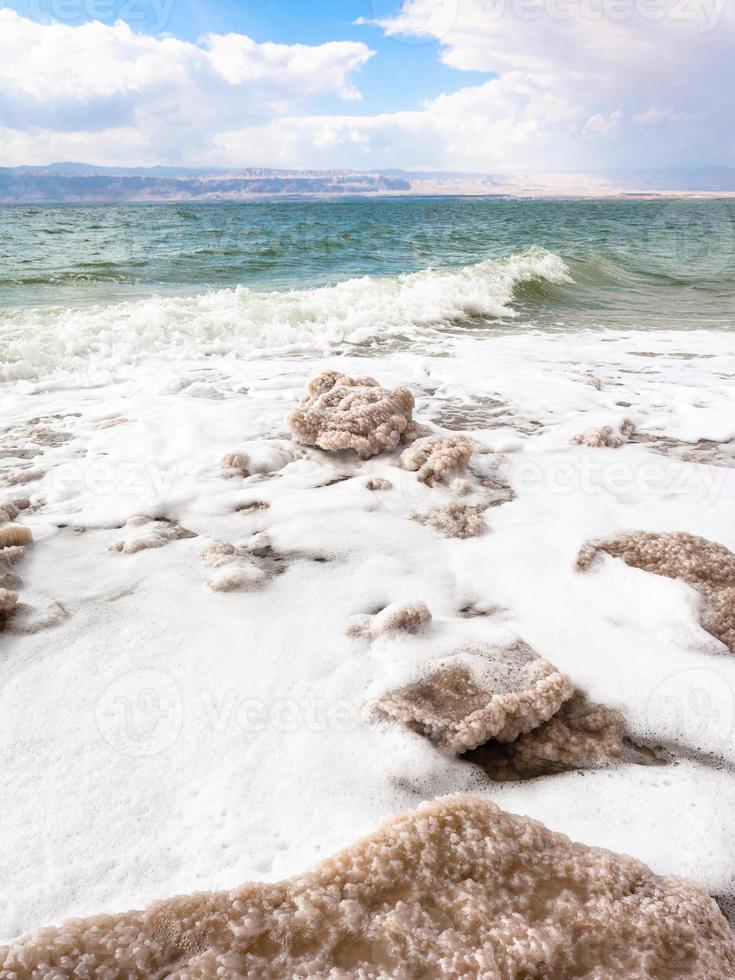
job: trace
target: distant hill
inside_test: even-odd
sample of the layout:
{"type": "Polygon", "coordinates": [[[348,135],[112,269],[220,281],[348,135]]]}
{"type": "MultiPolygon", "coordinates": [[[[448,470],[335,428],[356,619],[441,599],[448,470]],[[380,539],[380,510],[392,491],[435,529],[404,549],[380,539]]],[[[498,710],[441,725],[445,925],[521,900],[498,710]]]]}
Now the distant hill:
{"type": "Polygon", "coordinates": [[[102,168],[76,163],[62,163],[41,167],[0,168],[0,203],[101,203],[169,201],[231,201],[284,197],[299,198],[411,193],[412,181],[406,176],[350,171],[291,171],[252,169],[235,171],[168,167],[138,168],[102,168]]]}
{"type": "Polygon", "coordinates": [[[735,171],[724,169],[699,173],[653,172],[604,177],[579,174],[494,176],[484,174],[435,171],[413,172],[392,169],[363,171],[351,170],[287,170],[254,168],[232,169],[159,166],[145,168],[123,167],[102,167],[76,162],[63,162],[46,165],[0,168],[0,204],[86,204],[323,199],[366,197],[443,196],[575,198],[637,196],[660,197],[730,195],[735,191],[735,171]]]}

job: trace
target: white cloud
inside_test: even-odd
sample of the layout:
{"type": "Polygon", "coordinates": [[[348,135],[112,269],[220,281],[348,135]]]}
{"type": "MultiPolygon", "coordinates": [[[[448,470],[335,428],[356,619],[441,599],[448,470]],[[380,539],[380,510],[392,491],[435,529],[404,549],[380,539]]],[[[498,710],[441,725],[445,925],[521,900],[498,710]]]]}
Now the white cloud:
{"type": "Polygon", "coordinates": [[[185,162],[190,164],[332,167],[423,167],[495,172],[609,170],[735,164],[735,112],[730,94],[735,87],[735,3],[718,0],[405,0],[400,13],[382,27],[397,40],[439,40],[441,58],[456,69],[488,72],[489,80],[427,101],[420,109],[371,115],[308,115],[308,100],[328,93],[349,101],[359,97],[350,77],[372,54],[364,44],[337,41],[316,46],[260,44],[240,35],[209,35],[196,44],[135,34],[125,24],[72,27],[39,24],[0,11],[0,127],[0,163],[79,158],[101,163],[185,162]]]}
{"type": "Polygon", "coordinates": [[[82,153],[94,162],[120,162],[135,152],[135,163],[179,159],[206,154],[214,134],[235,125],[251,124],[293,111],[316,96],[333,95],[350,101],[360,98],[349,77],[373,55],[365,43],[332,42],[315,46],[257,43],[241,34],[207,35],[197,45],[173,38],[136,34],[124,21],[108,26],[96,21],[78,26],[39,23],[0,8],[0,163],[35,162],[82,153]]]}
{"type": "Polygon", "coordinates": [[[441,42],[441,58],[457,69],[495,73],[498,77],[431,100],[422,109],[370,117],[344,116],[275,119],[253,127],[231,129],[217,135],[212,159],[233,163],[246,159],[263,164],[326,166],[406,166],[503,172],[583,170],[593,171],[735,164],[735,114],[729,94],[735,87],[735,4],[723,6],[723,0],[406,0],[400,15],[382,26],[398,40],[408,32],[412,40],[432,37],[441,42]]]}
{"type": "Polygon", "coordinates": [[[726,0],[406,0],[397,16],[382,23],[385,31],[394,36],[429,36],[441,43],[443,61],[458,69],[499,73],[499,85],[482,87],[485,112],[479,111],[479,156],[487,156],[498,133],[497,126],[486,127],[500,98],[507,104],[507,165],[521,165],[532,151],[532,142],[541,136],[539,165],[627,166],[735,163],[732,132],[735,115],[728,93],[735,89],[735,4],[726,0]],[[513,111],[513,92],[523,108],[519,115],[513,111]],[[555,104],[562,114],[555,120],[549,110],[555,104]],[[543,88],[550,99],[546,105],[537,93],[543,88]],[[524,93],[536,92],[524,105],[524,93]]]}

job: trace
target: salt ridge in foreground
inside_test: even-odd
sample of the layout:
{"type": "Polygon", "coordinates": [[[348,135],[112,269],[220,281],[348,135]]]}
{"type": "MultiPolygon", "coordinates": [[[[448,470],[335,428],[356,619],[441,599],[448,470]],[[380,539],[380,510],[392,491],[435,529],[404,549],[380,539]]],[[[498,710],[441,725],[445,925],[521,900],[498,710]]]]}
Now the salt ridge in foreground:
{"type": "Polygon", "coordinates": [[[427,976],[459,980],[522,978],[685,978],[723,980],[735,973],[735,938],[713,900],[700,887],[680,880],[658,877],[637,860],[577,844],[534,821],[502,811],[491,803],[461,794],[421,805],[416,812],[389,819],[377,832],[323,863],[315,871],[285,882],[176,898],[137,912],[72,921],[59,928],[43,930],[0,953],[0,979],[9,980],[148,978],[281,980],[298,977],[365,980],[427,976]]]}

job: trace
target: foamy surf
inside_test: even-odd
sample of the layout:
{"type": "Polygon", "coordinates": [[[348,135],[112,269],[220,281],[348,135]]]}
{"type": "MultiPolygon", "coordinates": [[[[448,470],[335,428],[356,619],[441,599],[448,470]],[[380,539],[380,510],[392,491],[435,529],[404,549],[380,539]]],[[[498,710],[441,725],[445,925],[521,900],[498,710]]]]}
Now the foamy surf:
{"type": "Polygon", "coordinates": [[[420,340],[428,331],[475,318],[516,318],[517,312],[512,306],[518,287],[531,282],[572,283],[569,269],[561,257],[540,247],[531,247],[499,260],[487,260],[458,269],[424,271],[383,278],[366,276],[347,280],[333,286],[285,291],[255,291],[243,286],[182,297],[155,297],[144,300],[79,308],[50,307],[0,313],[0,376],[1,380],[35,379],[58,371],[111,369],[153,353],[182,358],[229,354],[240,357],[326,352],[342,345],[369,345],[391,337],[420,340]]]}

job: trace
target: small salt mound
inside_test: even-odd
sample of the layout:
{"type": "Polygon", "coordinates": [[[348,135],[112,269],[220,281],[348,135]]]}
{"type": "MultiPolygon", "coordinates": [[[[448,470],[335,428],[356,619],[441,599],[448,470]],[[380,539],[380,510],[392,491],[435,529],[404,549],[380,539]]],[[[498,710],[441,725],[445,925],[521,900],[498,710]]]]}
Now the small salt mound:
{"type": "Polygon", "coordinates": [[[221,460],[221,464],[226,476],[232,476],[236,475],[245,476],[249,476],[249,460],[246,454],[238,452],[232,452],[225,455],[221,460]]]}
{"type": "Polygon", "coordinates": [[[628,442],[635,433],[636,427],[632,420],[626,418],[621,423],[617,431],[613,430],[612,426],[606,426],[574,436],[571,440],[572,444],[580,445],[590,448],[619,448],[628,442]]]}
{"type": "MultiPolygon", "coordinates": [[[[4,628],[7,621],[19,609],[19,596],[15,589],[21,584],[21,580],[14,572],[10,571],[10,567],[20,560],[25,554],[25,547],[33,541],[31,529],[21,525],[6,524],[0,528],[0,628],[4,628]]],[[[7,505],[1,513],[0,524],[6,521],[10,513],[17,514],[17,509],[11,505],[7,505]]]]}
{"type": "Polygon", "coordinates": [[[438,508],[422,508],[412,512],[410,518],[424,525],[433,527],[445,536],[464,539],[481,535],[488,529],[482,514],[486,508],[481,505],[468,505],[457,501],[453,501],[438,508]]]}
{"type": "Polygon", "coordinates": [[[586,570],[601,552],[623,559],[627,565],[662,576],[681,579],[696,589],[702,597],[703,603],[700,620],[702,626],[735,653],[735,555],[723,545],[686,532],[667,533],[632,531],[607,540],[595,540],[585,543],[578,555],[576,566],[578,570],[586,570]]]}
{"type": "Polygon", "coordinates": [[[205,567],[211,570],[206,577],[207,584],[213,591],[222,592],[245,590],[259,587],[266,581],[267,575],[252,559],[245,550],[237,548],[232,544],[221,541],[208,541],[200,550],[200,558],[205,567]]]}
{"type": "Polygon", "coordinates": [[[0,586],[0,618],[10,613],[16,608],[18,601],[18,594],[15,592],[0,586]]]}
{"type": "Polygon", "coordinates": [[[132,537],[118,541],[110,546],[110,551],[127,554],[135,554],[143,550],[159,548],[172,541],[191,538],[197,535],[169,520],[153,520],[145,516],[136,516],[128,520],[125,525],[127,529],[142,529],[132,537]]]}
{"type": "Polygon", "coordinates": [[[7,568],[21,560],[25,554],[25,547],[21,546],[5,546],[0,548],[0,564],[7,568]]]}
{"type": "Polygon", "coordinates": [[[380,477],[370,477],[365,482],[365,487],[369,490],[374,491],[387,490],[392,489],[393,484],[387,479],[380,477]]]}
{"type": "Polygon", "coordinates": [[[278,472],[290,463],[294,461],[302,450],[295,451],[292,445],[284,440],[271,440],[259,439],[247,443],[247,451],[235,451],[227,453],[221,460],[222,474],[225,478],[240,477],[244,478],[254,475],[269,475],[278,472]]]}
{"type": "Polygon", "coordinates": [[[404,723],[428,738],[444,750],[454,753],[462,753],[492,739],[502,742],[510,742],[548,720],[575,691],[570,679],[540,657],[522,641],[510,647],[468,647],[434,664],[430,673],[420,680],[383,696],[376,705],[378,711],[404,723]]]}
{"type": "Polygon", "coordinates": [[[469,463],[473,450],[470,441],[464,436],[447,437],[429,436],[415,441],[400,457],[401,466],[407,470],[416,471],[419,480],[430,485],[445,481],[448,476],[463,472],[469,463]]]}
{"type": "Polygon", "coordinates": [[[486,980],[564,977],[730,977],[735,975],[735,937],[713,899],[698,886],[679,879],[658,877],[645,865],[629,857],[578,844],[528,818],[506,813],[490,802],[458,794],[421,805],[417,811],[387,820],[378,831],[328,860],[311,873],[283,882],[175,898],[140,912],[94,917],[39,931],[0,951],[0,976],[26,980],[71,977],[86,980],[121,977],[132,980],[161,976],[206,980],[231,977],[283,980],[294,977],[482,977],[486,980]]]}
{"type": "Polygon", "coordinates": [[[423,602],[419,601],[406,604],[394,603],[389,605],[379,613],[373,616],[365,615],[354,617],[348,624],[345,631],[347,635],[373,640],[383,635],[396,632],[404,632],[415,633],[422,627],[430,622],[432,618],[429,610],[423,602]]]}
{"type": "Polygon", "coordinates": [[[20,525],[11,525],[0,527],[0,548],[24,547],[32,542],[32,534],[30,528],[20,525]]]}
{"type": "Polygon", "coordinates": [[[383,389],[373,377],[350,378],[333,371],[325,371],[308,383],[305,392],[299,399],[300,407],[289,413],[287,422],[299,443],[333,451],[352,449],[365,459],[415,438],[418,429],[412,419],[415,398],[407,388],[383,389]]]}

